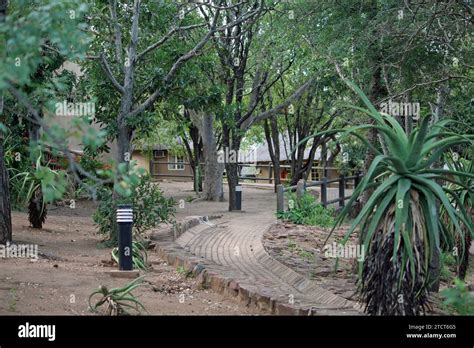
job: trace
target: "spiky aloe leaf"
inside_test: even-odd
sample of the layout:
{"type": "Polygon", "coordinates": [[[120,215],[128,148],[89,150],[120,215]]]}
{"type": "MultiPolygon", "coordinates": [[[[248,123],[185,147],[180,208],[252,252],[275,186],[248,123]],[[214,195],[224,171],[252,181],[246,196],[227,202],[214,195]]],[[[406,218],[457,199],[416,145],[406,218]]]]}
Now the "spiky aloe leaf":
{"type": "MultiPolygon", "coordinates": [[[[435,254],[440,248],[442,242],[452,245],[453,240],[473,234],[472,210],[465,209],[466,200],[474,204],[472,185],[473,173],[453,165],[449,170],[429,168],[432,164],[440,160],[445,151],[458,144],[473,144],[474,135],[459,135],[445,128],[451,121],[442,121],[430,125],[428,117],[424,117],[411,135],[407,136],[398,122],[390,115],[379,113],[360,89],[351,82],[345,81],[359,95],[366,108],[350,105],[352,109],[365,113],[373,120],[374,124],[357,126],[342,130],[332,130],[315,134],[304,139],[305,141],[314,136],[339,133],[341,137],[354,136],[377,154],[363,179],[354,191],[352,196],[341,211],[328,237],[333,233],[334,229],[344,221],[356,200],[367,190],[374,190],[369,199],[354,220],[344,237],[342,243],[346,243],[359,226],[359,234],[367,259],[360,263],[359,282],[362,299],[367,302],[367,311],[372,314],[418,314],[425,308],[428,290],[429,266],[435,254]],[[363,132],[369,129],[375,129],[381,134],[385,142],[388,153],[384,155],[364,138],[363,132]],[[449,226],[442,223],[438,217],[438,207],[442,208],[449,221],[449,226]],[[400,293],[406,298],[404,304],[399,305],[395,300],[400,293]],[[441,186],[435,181],[442,181],[455,187],[441,186]]],[[[464,238],[459,242],[464,246],[464,238]]]]}

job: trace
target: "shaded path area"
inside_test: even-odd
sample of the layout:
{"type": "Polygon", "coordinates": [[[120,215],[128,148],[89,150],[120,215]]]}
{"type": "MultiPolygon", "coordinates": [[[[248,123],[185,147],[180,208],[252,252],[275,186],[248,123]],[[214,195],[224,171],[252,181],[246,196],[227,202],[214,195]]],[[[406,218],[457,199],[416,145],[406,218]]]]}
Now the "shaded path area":
{"type": "MultiPolygon", "coordinates": [[[[183,254],[193,258],[198,258],[211,270],[227,279],[258,293],[290,307],[301,308],[314,314],[339,314],[343,315],[354,314],[359,314],[357,304],[320,287],[313,281],[297,273],[273,258],[265,251],[262,241],[263,235],[276,220],[275,215],[275,194],[270,190],[265,190],[252,187],[245,187],[243,194],[242,212],[226,212],[227,202],[217,203],[199,201],[185,204],[183,209],[178,210],[177,219],[187,216],[202,216],[221,215],[220,218],[200,223],[184,232],[175,240],[175,244],[182,248],[183,254]]],[[[168,194],[172,194],[179,201],[187,192],[181,189],[188,183],[179,184],[179,191],[176,183],[165,183],[161,185],[168,194]]]]}

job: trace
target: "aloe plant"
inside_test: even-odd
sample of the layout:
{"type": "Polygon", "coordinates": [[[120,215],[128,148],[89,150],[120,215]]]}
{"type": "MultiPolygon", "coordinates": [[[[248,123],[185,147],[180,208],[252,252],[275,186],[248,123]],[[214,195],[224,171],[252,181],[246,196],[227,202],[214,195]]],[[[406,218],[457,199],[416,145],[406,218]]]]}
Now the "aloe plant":
{"type": "Polygon", "coordinates": [[[20,182],[18,199],[24,204],[28,203],[28,216],[31,227],[41,229],[44,222],[46,221],[47,211],[46,203],[43,196],[41,180],[37,178],[36,174],[41,165],[41,160],[42,156],[40,154],[36,161],[36,167],[24,172],[20,172],[12,177],[12,181],[16,181],[20,182]]]}
{"type": "Polygon", "coordinates": [[[313,137],[329,134],[340,134],[342,138],[348,136],[355,136],[368,148],[376,154],[364,177],[345,206],[341,211],[331,232],[342,223],[355,203],[364,191],[371,190],[370,198],[353,221],[342,242],[346,244],[351,234],[357,231],[366,256],[359,264],[358,288],[360,297],[365,304],[365,312],[372,315],[418,315],[427,309],[430,282],[429,266],[440,247],[440,239],[450,238],[441,226],[438,217],[438,206],[443,207],[453,226],[453,233],[463,235],[462,223],[471,235],[473,231],[472,223],[462,204],[453,207],[452,200],[459,202],[460,198],[457,192],[439,184],[439,181],[454,183],[460,187],[465,187],[460,178],[473,178],[474,174],[450,169],[436,169],[429,167],[441,158],[444,152],[458,144],[473,143],[474,135],[460,135],[452,132],[445,127],[452,121],[444,120],[431,125],[428,117],[424,117],[417,128],[408,136],[396,119],[389,115],[380,113],[357,86],[348,81],[348,83],[364,102],[366,108],[350,105],[346,106],[366,114],[373,120],[373,124],[366,124],[343,129],[334,129],[318,133],[302,140],[301,144],[313,137]],[[387,151],[386,155],[368,142],[360,132],[368,129],[376,129],[384,140],[387,151]]]}
{"type": "Polygon", "coordinates": [[[135,279],[123,287],[110,289],[104,286],[100,286],[97,290],[92,293],[89,298],[89,308],[93,313],[98,313],[100,308],[105,305],[105,314],[110,316],[129,315],[134,313],[139,314],[146,310],[142,303],[132,294],[132,291],[143,284],[143,276],[135,279]],[[92,299],[98,295],[102,296],[92,304],[92,299]]]}
{"type": "MultiPolygon", "coordinates": [[[[454,225],[450,220],[447,211],[443,208],[441,211],[441,220],[447,236],[452,237],[445,241],[444,245],[447,252],[451,252],[456,257],[457,263],[457,274],[460,280],[464,280],[468,268],[469,260],[469,250],[472,241],[472,237],[466,225],[461,222],[462,234],[457,233],[454,225]]],[[[452,205],[457,209],[461,206],[463,207],[471,221],[474,213],[474,181],[472,177],[460,176],[459,181],[463,185],[461,186],[451,182],[448,186],[449,192],[456,192],[458,199],[450,195],[452,205]]],[[[468,173],[474,175],[474,164],[472,160],[466,159],[450,153],[446,155],[446,163],[449,169],[454,171],[468,173]]]]}
{"type": "Polygon", "coordinates": [[[28,205],[29,220],[32,227],[41,229],[47,215],[47,203],[50,203],[62,195],[65,188],[58,183],[60,178],[66,177],[66,173],[49,168],[49,162],[43,164],[43,155],[40,153],[36,159],[35,165],[26,170],[16,171],[10,180],[14,183],[16,191],[18,190],[16,206],[23,206],[28,205]],[[50,194],[44,194],[47,190],[50,194]]]}

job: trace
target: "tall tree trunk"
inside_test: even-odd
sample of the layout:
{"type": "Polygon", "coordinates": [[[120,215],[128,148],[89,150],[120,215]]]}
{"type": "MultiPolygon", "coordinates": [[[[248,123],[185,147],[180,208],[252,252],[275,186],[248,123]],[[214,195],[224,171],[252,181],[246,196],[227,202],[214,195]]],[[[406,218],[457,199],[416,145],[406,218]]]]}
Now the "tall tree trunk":
{"type": "MultiPolygon", "coordinates": [[[[374,106],[377,106],[378,101],[383,97],[387,95],[386,87],[383,84],[383,73],[382,69],[383,59],[382,49],[379,42],[380,33],[374,30],[372,40],[369,47],[369,61],[373,70],[372,75],[371,87],[369,95],[369,99],[374,106]]],[[[367,141],[372,145],[376,146],[378,142],[378,133],[376,129],[369,129],[367,136],[367,141]]],[[[374,19],[378,13],[378,5],[377,1],[373,0],[368,4],[369,18],[374,19]]],[[[367,172],[375,157],[375,153],[368,149],[364,162],[364,171],[367,172]]],[[[358,210],[366,204],[371,195],[373,190],[365,190],[362,195],[360,204],[357,210],[358,210]]],[[[369,119],[369,123],[374,124],[373,119],[369,119]]]]}
{"type": "Polygon", "coordinates": [[[117,138],[117,151],[116,158],[117,164],[124,163],[128,163],[131,158],[131,139],[132,131],[126,126],[120,126],[117,138]]]}
{"type": "Polygon", "coordinates": [[[238,159],[238,153],[240,146],[240,140],[239,135],[235,134],[239,130],[231,129],[225,124],[223,131],[223,137],[224,151],[227,151],[229,155],[229,158],[225,158],[225,166],[228,184],[229,192],[229,211],[233,211],[236,210],[236,198],[235,189],[239,182],[238,159]],[[232,156],[233,153],[236,156],[232,156]]]}
{"type": "Polygon", "coordinates": [[[217,152],[217,144],[213,127],[214,118],[212,114],[205,114],[203,120],[202,136],[203,142],[203,148],[205,163],[205,171],[204,175],[205,183],[204,183],[206,199],[210,201],[223,201],[224,197],[222,177],[223,173],[223,164],[218,163],[217,152]]]}
{"type": "MultiPolygon", "coordinates": [[[[387,91],[385,87],[382,83],[382,58],[381,53],[377,51],[373,60],[373,70],[371,88],[369,98],[372,104],[377,105],[378,101],[386,95],[387,91]]],[[[367,173],[368,170],[375,157],[375,153],[368,149],[364,162],[364,171],[367,173]]],[[[376,145],[378,141],[378,133],[376,129],[369,129],[367,136],[367,140],[371,145],[376,145]]],[[[361,203],[360,207],[364,207],[371,195],[373,190],[365,190],[362,195],[361,199],[361,203]]],[[[372,124],[375,122],[371,118],[368,123],[372,124]]]]}
{"type": "MultiPolygon", "coordinates": [[[[124,67],[124,75],[123,92],[121,100],[120,109],[117,119],[118,132],[117,141],[117,165],[121,163],[126,163],[128,167],[132,154],[131,144],[134,130],[127,123],[127,119],[129,116],[132,109],[133,101],[135,62],[136,61],[139,29],[140,5],[140,0],[135,0],[133,6],[132,25],[130,35],[130,42],[128,48],[127,63],[124,67]]],[[[114,197],[117,198],[116,192],[114,192],[114,197]]]]}
{"type": "Polygon", "coordinates": [[[194,189],[196,192],[200,192],[203,190],[202,181],[201,167],[200,166],[202,154],[202,142],[200,141],[201,137],[199,130],[196,126],[192,125],[190,128],[190,133],[193,144],[192,153],[193,161],[193,169],[194,189]]]}
{"type": "Polygon", "coordinates": [[[5,152],[4,154],[3,136],[0,131],[0,244],[6,244],[6,242],[10,242],[12,239],[11,211],[10,199],[9,186],[8,187],[9,179],[8,172],[5,163],[5,152]]]}
{"type": "Polygon", "coordinates": [[[277,125],[277,121],[274,117],[269,120],[264,120],[264,130],[266,139],[268,146],[270,157],[273,165],[274,187],[274,193],[277,189],[277,186],[281,184],[280,171],[280,148],[279,135],[277,125]]]}
{"type": "Polygon", "coordinates": [[[222,180],[223,168],[222,164],[218,163],[217,148],[217,143],[213,126],[214,120],[214,116],[211,114],[199,114],[193,110],[190,110],[190,118],[193,123],[198,129],[202,139],[204,166],[204,180],[203,191],[205,199],[209,201],[223,201],[224,197],[222,180]]]}
{"type": "MultiPolygon", "coordinates": [[[[2,132],[0,132],[0,244],[5,244],[12,240],[11,209],[9,187],[9,177],[5,162],[4,141],[2,132]]],[[[0,0],[0,22],[4,21],[7,14],[8,0],[0,0]]],[[[0,104],[0,115],[3,115],[3,95],[2,93],[0,104]]]]}
{"type": "MultiPolygon", "coordinates": [[[[429,290],[434,292],[438,292],[440,284],[441,262],[441,251],[438,245],[434,250],[433,257],[430,263],[429,268],[429,279],[428,281],[430,285],[429,290]]],[[[448,96],[450,91],[449,87],[446,83],[439,86],[437,93],[437,98],[432,120],[433,123],[437,122],[443,119],[445,110],[446,100],[448,96]]],[[[434,168],[442,169],[443,165],[442,160],[440,159],[431,165],[434,168]]],[[[439,215],[440,207],[439,202],[437,202],[437,210],[439,215]]],[[[437,183],[441,185],[445,184],[440,180],[438,178],[437,183]]]]}

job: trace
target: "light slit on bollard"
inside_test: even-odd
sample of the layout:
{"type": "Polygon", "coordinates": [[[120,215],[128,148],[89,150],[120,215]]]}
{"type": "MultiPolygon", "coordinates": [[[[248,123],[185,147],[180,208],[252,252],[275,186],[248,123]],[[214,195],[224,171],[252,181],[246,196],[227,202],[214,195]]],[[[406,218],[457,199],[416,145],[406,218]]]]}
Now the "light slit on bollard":
{"type": "Polygon", "coordinates": [[[131,205],[127,204],[117,205],[117,213],[118,235],[119,263],[119,269],[122,270],[129,271],[133,270],[132,247],[132,237],[133,215],[133,210],[131,205]]]}

